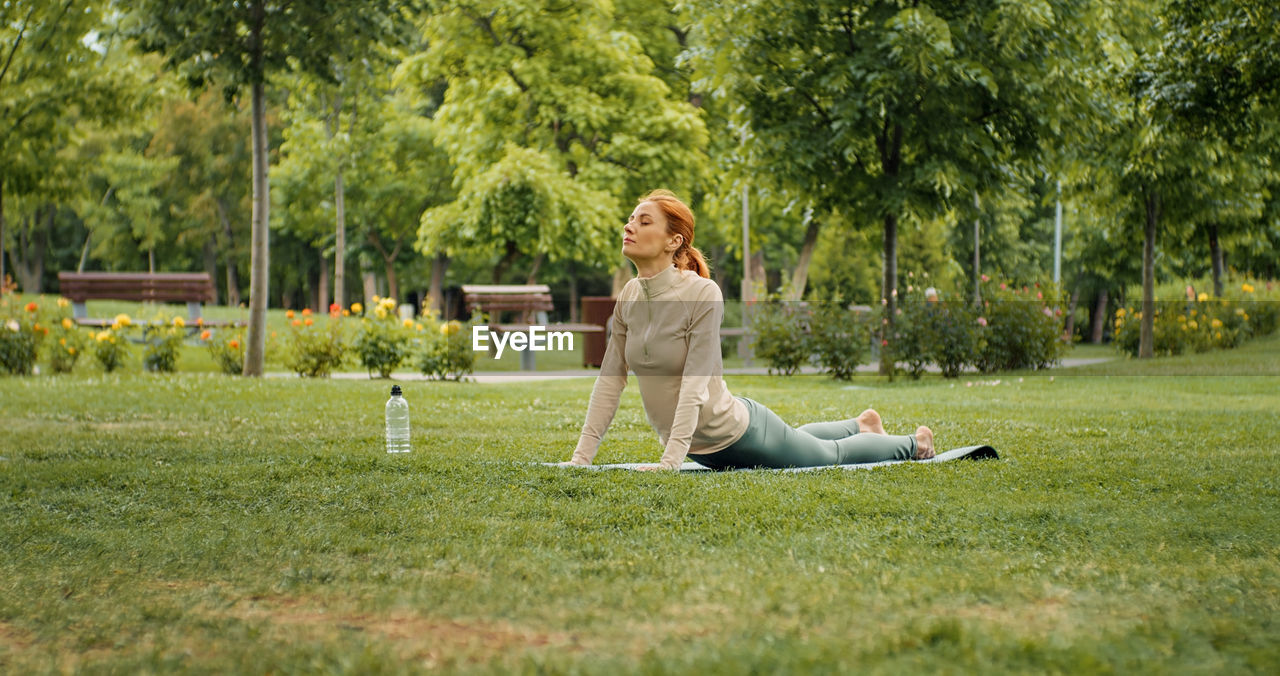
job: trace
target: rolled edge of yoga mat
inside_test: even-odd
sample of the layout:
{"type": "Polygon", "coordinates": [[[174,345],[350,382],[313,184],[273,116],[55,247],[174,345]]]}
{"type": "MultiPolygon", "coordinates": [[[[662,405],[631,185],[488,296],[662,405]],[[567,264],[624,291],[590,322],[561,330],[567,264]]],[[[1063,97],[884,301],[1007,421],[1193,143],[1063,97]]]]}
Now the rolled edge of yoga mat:
{"type": "MultiPolygon", "coordinates": [[[[743,468],[718,471],[762,471],[785,472],[803,472],[833,469],[863,469],[909,463],[939,463],[962,459],[978,460],[983,459],[998,459],[999,455],[993,447],[988,445],[974,445],[952,449],[936,455],[932,458],[921,460],[892,460],[870,463],[807,467],[785,468],[743,468]]],[[[606,470],[611,469],[634,470],[642,466],[650,466],[655,463],[627,463],[577,466],[573,465],[566,466],[559,463],[538,463],[546,466],[585,470],[606,470]]],[[[706,472],[717,471],[693,462],[686,462],[680,467],[679,472],[706,472]]]]}

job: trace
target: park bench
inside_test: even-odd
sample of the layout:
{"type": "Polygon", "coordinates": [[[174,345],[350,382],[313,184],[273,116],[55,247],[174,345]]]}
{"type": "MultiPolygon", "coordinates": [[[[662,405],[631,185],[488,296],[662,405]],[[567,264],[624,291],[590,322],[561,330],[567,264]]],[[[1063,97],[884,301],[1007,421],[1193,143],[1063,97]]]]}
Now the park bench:
{"type": "MultiPolygon", "coordinates": [[[[587,323],[563,323],[547,324],[547,312],[553,309],[552,297],[548,285],[462,285],[464,301],[469,312],[481,311],[489,316],[489,330],[496,333],[513,332],[527,332],[531,326],[543,326],[549,332],[597,333],[605,330],[603,325],[587,323]],[[511,322],[499,321],[503,312],[510,312],[516,318],[511,322]]],[[[520,352],[521,370],[536,370],[535,351],[526,349],[520,352]]]]}
{"type": "Polygon", "coordinates": [[[115,300],[159,303],[186,302],[188,315],[186,320],[191,332],[202,326],[218,326],[243,325],[243,322],[202,319],[201,304],[216,300],[212,277],[207,273],[177,273],[59,272],[60,294],[72,302],[74,320],[80,325],[101,328],[112,324],[114,319],[88,317],[86,300],[115,300]]]}

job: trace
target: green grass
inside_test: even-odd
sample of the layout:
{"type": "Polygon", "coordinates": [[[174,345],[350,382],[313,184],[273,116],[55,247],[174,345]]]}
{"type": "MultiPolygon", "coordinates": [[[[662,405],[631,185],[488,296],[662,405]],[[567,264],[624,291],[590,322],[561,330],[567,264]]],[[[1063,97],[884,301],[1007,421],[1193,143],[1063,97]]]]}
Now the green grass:
{"type": "MultiPolygon", "coordinates": [[[[943,447],[988,441],[1003,453],[1001,461],[806,473],[649,474],[576,472],[526,463],[566,459],[578,435],[591,381],[500,384],[404,383],[415,423],[414,453],[392,458],[380,449],[384,383],[373,381],[248,380],[201,373],[0,377],[0,672],[481,672],[698,673],[791,672],[1275,672],[1280,665],[1280,471],[1279,338],[1268,338],[1231,352],[999,377],[886,381],[864,375],[845,385],[820,377],[730,377],[730,389],[764,402],[793,423],[852,415],[873,405],[894,433],[930,423],[943,447]]],[[[649,461],[661,454],[631,385],[598,462],[649,461]]]]}

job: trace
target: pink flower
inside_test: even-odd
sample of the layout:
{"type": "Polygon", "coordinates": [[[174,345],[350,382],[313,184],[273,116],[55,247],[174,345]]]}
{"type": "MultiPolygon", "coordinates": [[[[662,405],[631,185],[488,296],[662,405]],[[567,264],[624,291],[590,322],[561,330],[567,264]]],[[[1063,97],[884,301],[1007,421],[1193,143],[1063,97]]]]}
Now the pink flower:
{"type": "Polygon", "coordinates": [[[990,280],[989,276],[985,274],[982,274],[981,277],[982,282],[989,282],[990,280]]]}
{"type": "Polygon", "coordinates": [[[977,323],[981,326],[985,327],[988,326],[988,322],[985,318],[980,316],[977,320],[977,323]]]}
{"type": "Polygon", "coordinates": [[[1036,296],[1038,300],[1039,299],[1043,299],[1043,295],[1041,292],[1037,292],[1036,296]]]}
{"type": "Polygon", "coordinates": [[[882,339],[881,344],[882,348],[883,347],[888,345],[888,340],[886,339],[882,339]]]}
{"type": "Polygon", "coordinates": [[[1047,316],[1052,316],[1053,314],[1052,310],[1047,306],[1046,305],[1043,309],[1044,314],[1047,316]]]}
{"type": "Polygon", "coordinates": [[[1007,288],[1007,284],[1005,283],[1001,283],[1000,285],[1000,289],[1002,290],[1006,290],[1007,288]]]}

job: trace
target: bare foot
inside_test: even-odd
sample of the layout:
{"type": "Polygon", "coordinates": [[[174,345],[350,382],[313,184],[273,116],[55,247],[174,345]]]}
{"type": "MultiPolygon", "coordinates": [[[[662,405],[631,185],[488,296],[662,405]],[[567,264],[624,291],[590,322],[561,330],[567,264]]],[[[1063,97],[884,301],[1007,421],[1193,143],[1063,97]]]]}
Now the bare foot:
{"type": "Polygon", "coordinates": [[[921,426],[916,430],[917,448],[916,459],[927,459],[935,456],[932,431],[927,426],[921,426]]]}
{"type": "Polygon", "coordinates": [[[869,408],[863,412],[856,418],[859,428],[859,433],[865,433],[886,434],[880,415],[874,410],[869,408]]]}

